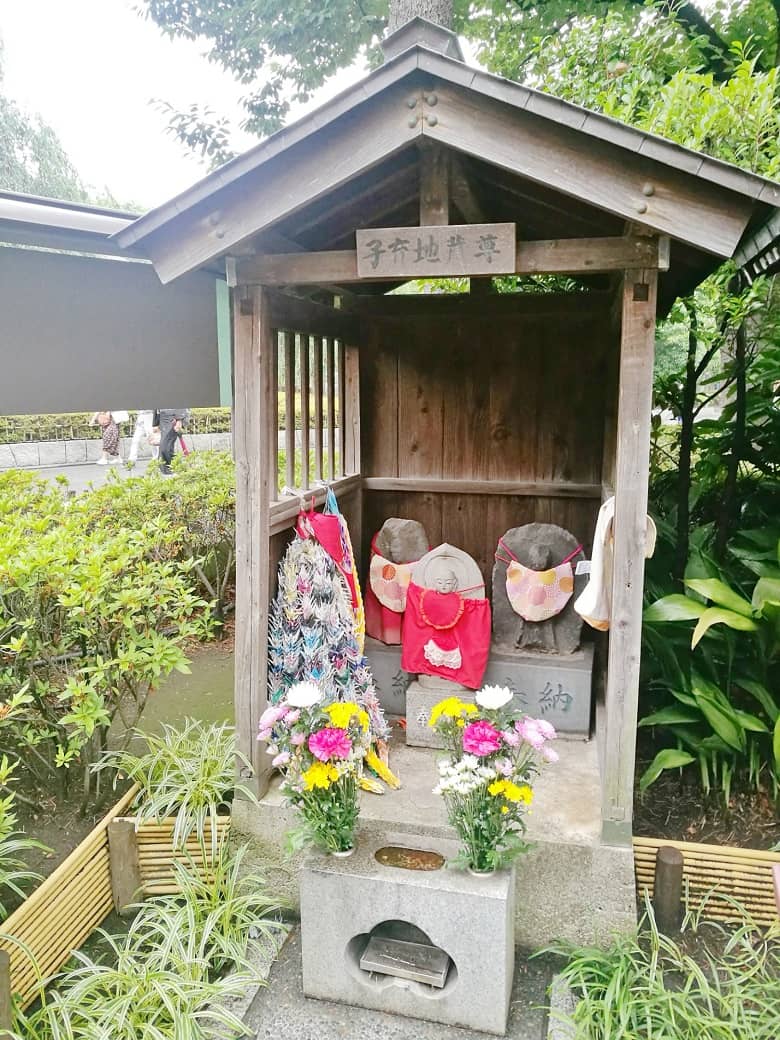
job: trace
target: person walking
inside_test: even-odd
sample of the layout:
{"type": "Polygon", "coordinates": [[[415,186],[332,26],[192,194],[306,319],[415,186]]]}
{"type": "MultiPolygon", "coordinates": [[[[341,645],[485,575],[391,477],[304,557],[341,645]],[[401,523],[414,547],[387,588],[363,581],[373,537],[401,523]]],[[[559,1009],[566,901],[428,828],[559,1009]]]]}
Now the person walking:
{"type": "Polygon", "coordinates": [[[137,414],[127,461],[128,465],[134,465],[137,460],[140,447],[144,442],[150,445],[153,459],[158,458],[159,452],[158,446],[154,444],[153,430],[154,426],[154,410],[139,410],[137,414]]]}
{"type": "Polygon", "coordinates": [[[189,418],[189,408],[176,408],[174,409],[158,409],[154,417],[161,436],[160,443],[161,472],[165,474],[172,474],[171,463],[176,449],[176,445],[189,418]]]}
{"type": "Polygon", "coordinates": [[[100,427],[102,432],[102,455],[97,461],[98,465],[116,464],[120,461],[119,448],[119,442],[120,438],[119,427],[111,411],[105,410],[95,412],[90,420],[90,425],[96,425],[100,427]]]}

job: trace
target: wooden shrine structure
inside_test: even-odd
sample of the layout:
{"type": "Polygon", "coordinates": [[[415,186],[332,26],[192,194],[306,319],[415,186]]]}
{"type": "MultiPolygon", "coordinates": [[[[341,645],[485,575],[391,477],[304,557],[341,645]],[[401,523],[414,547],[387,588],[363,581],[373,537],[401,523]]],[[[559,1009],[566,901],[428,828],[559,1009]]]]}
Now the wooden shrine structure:
{"type": "Polygon", "coordinates": [[[267,618],[279,560],[291,536],[300,498],[281,492],[284,485],[324,498],[319,479],[332,482],[365,568],[371,536],[389,515],[422,520],[433,544],[447,540],[476,557],[488,581],[497,538],[509,527],[535,520],[562,524],[589,545],[601,500],[615,493],[613,613],[598,737],[602,751],[602,840],[610,845],[630,842],[639,672],[655,320],[678,295],[689,291],[770,217],[780,203],[780,186],[586,110],[465,65],[452,33],[417,19],[386,40],[386,63],[364,80],[117,234],[119,245],[144,251],[165,283],[223,258],[232,287],[237,487],[236,724],[259,794],[268,786],[268,759],[255,737],[266,699],[267,618]],[[567,276],[561,292],[495,292],[494,274],[567,276]],[[453,295],[391,293],[410,279],[446,275],[464,278],[463,292],[453,295]],[[277,479],[279,402],[284,403],[285,470],[277,479]]]}

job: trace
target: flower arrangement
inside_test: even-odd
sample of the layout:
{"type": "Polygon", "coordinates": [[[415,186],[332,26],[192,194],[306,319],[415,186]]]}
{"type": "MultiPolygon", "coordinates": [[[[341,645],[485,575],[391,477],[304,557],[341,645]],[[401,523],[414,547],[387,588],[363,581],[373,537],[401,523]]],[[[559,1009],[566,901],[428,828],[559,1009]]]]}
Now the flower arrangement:
{"type": "Polygon", "coordinates": [[[363,761],[370,748],[371,735],[368,713],[355,702],[339,701],[323,705],[322,692],[315,682],[294,683],[283,700],[267,708],[260,719],[258,739],[268,741],[268,753],[274,756],[272,765],[284,771],[283,791],[303,816],[303,827],[291,835],[293,846],[311,842],[331,852],[344,852],[353,848],[358,814],[358,791],[363,761]]]}
{"type": "Polygon", "coordinates": [[[475,695],[476,704],[467,703],[456,697],[447,698],[433,707],[429,723],[443,738],[451,757],[439,761],[439,782],[433,791],[444,798],[450,822],[461,840],[462,848],[456,863],[478,873],[490,872],[506,865],[531,846],[523,838],[526,827],[524,817],[533,799],[530,781],[538,773],[541,761],[556,762],[559,756],[548,743],[557,737],[554,727],[548,722],[521,715],[511,708],[512,692],[506,687],[486,686],[475,695]]]}

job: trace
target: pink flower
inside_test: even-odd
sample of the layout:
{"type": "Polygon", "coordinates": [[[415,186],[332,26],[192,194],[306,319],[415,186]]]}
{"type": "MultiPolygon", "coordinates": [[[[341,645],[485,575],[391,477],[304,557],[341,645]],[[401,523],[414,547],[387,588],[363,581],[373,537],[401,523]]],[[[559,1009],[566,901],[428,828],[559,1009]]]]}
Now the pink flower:
{"type": "Polygon", "coordinates": [[[349,757],[352,749],[352,744],[348,733],[344,728],[326,727],[309,736],[308,747],[312,754],[321,761],[327,761],[334,758],[345,759],[349,757]]]}
{"type": "Polygon", "coordinates": [[[546,740],[557,739],[557,734],[555,728],[546,720],[540,719],[535,721],[539,730],[546,740]]]}
{"type": "Polygon", "coordinates": [[[272,737],[272,729],[261,729],[257,736],[257,740],[262,741],[269,741],[272,737]]]}
{"type": "Polygon", "coordinates": [[[299,709],[294,709],[287,713],[284,719],[285,725],[290,726],[294,725],[300,718],[300,714],[301,714],[299,709]]]}
{"type": "Polygon", "coordinates": [[[549,747],[544,747],[542,750],[542,756],[547,762],[552,763],[559,761],[559,756],[556,751],[549,747]]]}
{"type": "Polygon", "coordinates": [[[305,733],[301,732],[296,732],[291,735],[291,742],[294,746],[298,747],[304,744],[306,739],[305,733]]]}
{"type": "Polygon", "coordinates": [[[517,732],[511,730],[501,731],[501,735],[505,743],[510,747],[515,748],[519,746],[520,742],[520,737],[517,732]]]}
{"type": "Polygon", "coordinates": [[[513,769],[513,763],[508,759],[504,758],[499,760],[495,764],[497,769],[500,774],[506,777],[511,776],[513,769]]]}
{"type": "Polygon", "coordinates": [[[260,718],[259,723],[259,727],[260,731],[269,730],[279,721],[284,717],[288,710],[287,704],[280,704],[268,706],[260,718]]]}
{"type": "Polygon", "coordinates": [[[469,724],[463,729],[463,747],[466,752],[481,757],[491,754],[501,748],[501,733],[489,722],[480,720],[469,724]]]}
{"type": "Polygon", "coordinates": [[[283,751],[274,758],[271,763],[272,767],[279,768],[289,763],[291,757],[289,752],[283,751]]]}
{"type": "Polygon", "coordinates": [[[522,740],[530,745],[536,750],[540,751],[543,747],[545,742],[545,738],[540,729],[536,720],[529,717],[525,717],[516,723],[516,728],[519,733],[522,740]]]}

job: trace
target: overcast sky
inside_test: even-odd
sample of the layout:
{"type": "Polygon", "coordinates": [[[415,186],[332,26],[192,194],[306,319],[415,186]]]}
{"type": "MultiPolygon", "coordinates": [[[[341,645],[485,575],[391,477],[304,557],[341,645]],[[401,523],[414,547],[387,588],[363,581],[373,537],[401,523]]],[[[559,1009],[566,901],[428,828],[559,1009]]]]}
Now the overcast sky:
{"type": "MultiPolygon", "coordinates": [[[[146,207],[156,206],[203,176],[207,169],[164,132],[166,118],[149,103],[156,97],[183,108],[196,101],[239,121],[242,88],[228,75],[202,57],[206,44],[164,38],[155,25],[137,14],[134,0],[0,0],[0,35],[4,45],[5,92],[24,109],[39,113],[57,132],[85,183],[98,190],[107,187],[120,202],[135,201],[146,207]]],[[[312,104],[318,103],[360,77],[360,69],[350,69],[337,77],[337,82],[327,85],[312,104]]],[[[253,140],[245,136],[235,142],[238,148],[249,147],[253,140]]]]}

